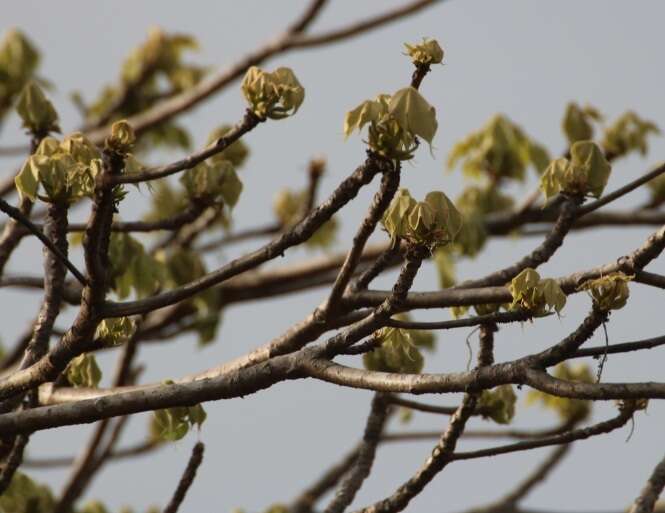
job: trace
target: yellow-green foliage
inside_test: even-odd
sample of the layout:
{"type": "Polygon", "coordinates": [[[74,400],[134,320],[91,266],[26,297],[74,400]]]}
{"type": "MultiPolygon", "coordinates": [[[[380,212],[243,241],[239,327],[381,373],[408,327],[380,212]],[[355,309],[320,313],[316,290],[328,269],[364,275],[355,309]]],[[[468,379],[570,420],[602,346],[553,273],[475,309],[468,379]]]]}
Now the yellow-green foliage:
{"type": "Polygon", "coordinates": [[[552,279],[541,279],[539,274],[534,269],[528,268],[518,274],[510,283],[508,287],[513,298],[511,308],[519,308],[527,310],[537,314],[542,314],[549,310],[554,310],[558,313],[562,310],[566,303],[566,296],[556,281],[552,279]]]}
{"type": "Polygon", "coordinates": [[[376,335],[381,341],[381,345],[363,355],[363,363],[368,370],[396,373],[409,373],[414,374],[422,371],[424,360],[409,330],[404,330],[399,328],[387,327],[378,331],[376,335]]]}
{"type": "Polygon", "coordinates": [[[571,159],[560,158],[551,162],[541,177],[540,187],[547,199],[561,192],[571,195],[590,196],[597,198],[601,196],[609,178],[611,167],[602,150],[594,143],[590,141],[580,141],[573,144],[571,148],[571,159]]]}
{"type": "Polygon", "coordinates": [[[484,127],[455,144],[448,157],[448,168],[452,169],[461,161],[464,174],[474,178],[486,178],[494,182],[499,179],[525,180],[526,168],[531,165],[540,173],[545,168],[549,160],[548,154],[544,147],[526,136],[521,128],[503,115],[499,114],[491,118],[484,127]]]}
{"type": "Polygon", "coordinates": [[[411,59],[414,65],[424,65],[439,64],[443,62],[444,52],[443,50],[435,39],[427,38],[423,38],[423,42],[416,44],[411,44],[405,43],[406,53],[411,59]]]}
{"type": "Polygon", "coordinates": [[[39,485],[24,473],[17,471],[13,476],[11,481],[8,487],[0,497],[0,510],[3,513],[51,513],[55,505],[55,501],[51,491],[47,486],[39,485]]]}
{"type": "Polygon", "coordinates": [[[582,284],[580,289],[588,291],[592,299],[595,306],[600,309],[606,311],[623,308],[627,302],[630,293],[628,283],[633,277],[620,272],[614,272],[596,279],[587,281],[582,284]]]}
{"type": "Polygon", "coordinates": [[[295,114],[304,101],[305,91],[290,68],[281,67],[272,72],[266,72],[253,65],[246,73],[241,88],[245,98],[253,112],[260,118],[282,119],[295,114]]]}
{"type": "MultiPolygon", "coordinates": [[[[301,220],[306,212],[308,192],[306,190],[296,191],[289,189],[283,189],[275,195],[273,203],[273,211],[275,216],[281,225],[285,228],[291,227],[301,220]]],[[[331,247],[335,241],[339,226],[335,217],[333,217],[321,225],[309,239],[305,242],[305,246],[311,249],[320,248],[325,249],[331,247]]]]}
{"type": "Polygon", "coordinates": [[[632,111],[627,111],[621,116],[610,126],[605,131],[602,143],[604,149],[608,154],[612,154],[615,158],[623,156],[632,151],[638,151],[642,156],[646,155],[648,148],[647,138],[651,134],[661,134],[660,130],[655,123],[645,120],[632,111]]]}
{"type": "Polygon", "coordinates": [[[136,324],[128,317],[120,317],[118,318],[110,318],[102,320],[96,329],[95,338],[101,340],[108,346],[116,346],[124,344],[134,333],[136,329],[136,324]]]}
{"type": "MultiPolygon", "coordinates": [[[[199,83],[208,70],[201,66],[184,63],[183,56],[186,51],[198,50],[198,43],[193,37],[183,34],[168,34],[158,27],[153,27],[149,32],[146,40],[130,52],[122,66],[120,76],[116,84],[106,86],[88,109],[87,116],[92,121],[105,117],[113,110],[112,119],[125,118],[150,108],[164,97],[184,91],[199,83]]],[[[173,146],[186,149],[190,147],[190,137],[185,129],[173,122],[167,121],[149,129],[142,136],[139,146],[140,150],[156,145],[173,146]]]]}
{"type": "Polygon", "coordinates": [[[346,114],[344,122],[344,133],[347,137],[355,130],[361,131],[368,123],[368,143],[371,149],[379,154],[393,159],[406,160],[412,158],[417,146],[416,138],[419,137],[431,144],[438,126],[435,110],[415,88],[408,87],[399,90],[392,95],[382,94],[378,96],[373,100],[367,100],[346,114]]]}
{"type": "Polygon", "coordinates": [[[400,238],[415,243],[437,246],[452,242],[460,231],[464,223],[461,215],[454,205],[443,192],[436,191],[428,193],[423,202],[418,202],[413,199],[407,189],[400,189],[383,216],[383,225],[394,241],[400,238]]]}
{"type": "Polygon", "coordinates": [[[71,360],[66,369],[65,373],[67,380],[72,386],[77,387],[96,388],[102,377],[102,373],[96,361],[94,354],[88,353],[84,353],[71,360]]]}
{"type": "Polygon", "coordinates": [[[593,139],[594,133],[593,123],[597,123],[602,122],[603,118],[599,111],[593,107],[588,105],[581,108],[576,102],[572,102],[567,105],[562,124],[562,128],[570,145],[578,141],[589,140],[593,139]]]}
{"type": "Polygon", "coordinates": [[[517,398],[511,385],[503,385],[490,390],[486,390],[482,392],[478,400],[477,408],[481,409],[485,418],[489,418],[499,424],[509,424],[513,419],[515,412],[515,406],[517,398]]]}
{"type": "Polygon", "coordinates": [[[200,403],[192,407],[178,407],[156,410],[153,414],[151,425],[151,433],[154,440],[177,441],[184,437],[188,432],[190,428],[195,426],[199,429],[208,416],[200,403]]]}
{"type": "MultiPolygon", "coordinates": [[[[591,411],[591,402],[585,400],[564,398],[555,396],[536,390],[530,390],[527,395],[527,404],[541,403],[545,408],[552,409],[564,422],[575,421],[581,421],[588,417],[591,411]]],[[[582,364],[571,366],[566,363],[561,363],[554,369],[553,376],[562,380],[586,383],[593,383],[593,377],[588,365],[582,364]]]]}
{"type": "Polygon", "coordinates": [[[30,79],[34,78],[40,59],[39,53],[27,37],[20,31],[16,29],[9,29],[0,42],[0,122],[10,110],[16,99],[30,79]]]}

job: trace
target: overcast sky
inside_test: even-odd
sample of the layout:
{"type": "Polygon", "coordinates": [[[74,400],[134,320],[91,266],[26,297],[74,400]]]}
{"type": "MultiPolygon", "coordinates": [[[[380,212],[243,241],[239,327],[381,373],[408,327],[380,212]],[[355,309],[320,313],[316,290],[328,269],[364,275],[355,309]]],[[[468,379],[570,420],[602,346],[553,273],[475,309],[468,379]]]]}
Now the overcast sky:
{"type": "MultiPolygon", "coordinates": [[[[246,188],[235,213],[238,228],[270,222],[272,197],[282,186],[302,187],[309,157],[323,153],[330,164],[321,192],[326,194],[364,159],[361,138],[342,139],[343,113],[381,92],[391,93],[408,83],[411,67],[401,44],[434,36],[446,50],[445,66],[435,67],[420,90],[437,109],[439,124],[432,157],[424,148],[405,169],[402,183],[418,197],[435,188],[455,198],[464,185],[458,173],[444,174],[444,162],[451,145],[497,112],[505,113],[557,155],[565,146],[559,123],[567,101],[590,102],[611,118],[630,108],[664,126],[665,114],[662,27],[665,3],[657,1],[620,1],[450,0],[402,21],[350,41],[322,49],[294,52],[272,59],[264,67],[291,66],[306,89],[306,101],[293,119],[263,124],[245,138],[253,153],[242,176],[246,188]]],[[[284,383],[250,397],[205,405],[210,417],[201,431],[148,457],[107,466],[85,496],[99,499],[115,510],[126,503],[143,511],[149,504],[165,504],[197,438],[207,443],[206,461],[181,511],[262,511],[274,502],[287,502],[356,443],[363,430],[371,394],[311,381],[284,383]]],[[[45,54],[40,72],[57,86],[52,95],[66,130],[73,130],[80,121],[67,96],[77,89],[89,100],[116,76],[124,56],[143,40],[149,26],[196,35],[202,50],[192,59],[220,70],[281,30],[303,10],[304,1],[117,2],[4,0],[0,28],[21,27],[45,54]]],[[[636,495],[665,449],[662,445],[665,407],[652,403],[647,414],[638,414],[630,441],[628,428],[578,445],[546,483],[530,495],[525,505],[564,511],[622,510],[636,495]]],[[[235,357],[263,343],[309,313],[325,294],[322,290],[227,309],[217,343],[200,350],[191,337],[158,348],[142,349],[138,361],[148,366],[145,381],[175,378],[235,357]]],[[[494,499],[524,477],[548,452],[541,451],[449,466],[409,507],[409,511],[453,512],[494,499]]],[[[543,275],[558,276],[613,260],[641,244],[651,230],[631,228],[621,231],[578,232],[543,270],[543,275]]],[[[548,346],[571,331],[588,311],[588,297],[572,297],[562,318],[502,329],[497,341],[497,360],[503,360],[548,346]]],[[[359,507],[390,493],[416,470],[428,455],[432,442],[380,447],[375,470],[353,504],[359,507]]],[[[663,311],[663,296],[634,284],[630,306],[613,314],[608,330],[611,343],[663,334],[655,320],[663,311]]],[[[183,118],[199,145],[217,124],[240,120],[244,107],[237,83],[183,118]]],[[[606,365],[604,380],[662,380],[663,353],[656,350],[638,356],[612,357],[606,365]]],[[[492,271],[526,253],[537,241],[493,240],[479,259],[460,265],[461,278],[492,271]]],[[[83,444],[90,427],[73,427],[35,434],[28,448],[30,457],[72,454],[83,444]]],[[[6,344],[35,316],[39,298],[35,293],[3,292],[0,312],[6,344]]],[[[336,26],[402,2],[333,0],[313,26],[313,31],[336,26]]],[[[470,330],[440,335],[437,354],[427,358],[427,371],[464,370],[467,354],[464,341],[470,330]]],[[[664,157],[665,143],[659,138],[647,159],[633,157],[617,162],[609,186],[610,190],[645,172],[664,157]]],[[[345,249],[373,191],[370,186],[345,210],[337,249],[345,249]]],[[[8,272],[36,273],[42,262],[36,244],[23,244],[8,272]]],[[[522,426],[548,426],[557,419],[537,409],[520,408],[516,422],[522,426]]],[[[149,200],[148,191],[133,191],[121,212],[124,219],[135,219],[149,200]]],[[[389,429],[442,429],[445,419],[419,414],[408,428],[395,423],[389,429]]],[[[25,141],[15,119],[0,132],[1,146],[25,141]]],[[[123,437],[122,446],[142,438],[148,418],[140,415],[123,437]]],[[[417,290],[436,289],[436,275],[429,264],[417,278],[417,290]]],[[[43,470],[31,474],[59,489],[67,473],[43,470]]],[[[647,196],[640,190],[621,201],[623,207],[639,204],[647,196]]],[[[597,405],[595,420],[613,415],[613,405],[597,405]]],[[[172,161],[178,153],[155,153],[154,163],[172,161]]],[[[442,319],[448,312],[424,312],[419,319],[442,319]]],[[[431,397],[427,400],[453,405],[457,397],[431,397]]],[[[286,255],[294,261],[310,254],[297,250],[286,255]]],[[[114,361],[106,356],[101,362],[109,375],[114,361]]],[[[19,161],[4,159],[3,167],[8,173],[19,161]]],[[[224,262],[232,253],[218,254],[211,264],[224,262]]],[[[662,259],[651,266],[655,272],[665,272],[662,259]]],[[[534,187],[529,183],[516,192],[523,195],[534,187]]],[[[493,444],[463,442],[462,448],[493,444]]],[[[392,274],[377,283],[390,287],[392,274]]],[[[604,343],[599,333],[589,344],[604,343]]],[[[67,311],[57,325],[72,317],[67,311]]],[[[490,427],[480,420],[472,426],[490,427]]]]}

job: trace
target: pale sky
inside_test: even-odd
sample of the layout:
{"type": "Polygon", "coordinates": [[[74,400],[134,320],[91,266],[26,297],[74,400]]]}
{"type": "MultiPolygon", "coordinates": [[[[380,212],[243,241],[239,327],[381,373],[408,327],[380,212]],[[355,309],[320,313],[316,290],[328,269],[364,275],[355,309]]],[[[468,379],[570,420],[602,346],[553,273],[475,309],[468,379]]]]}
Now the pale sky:
{"type": "MultiPolygon", "coordinates": [[[[273,193],[284,186],[302,187],[309,157],[324,153],[330,166],[321,191],[326,194],[364,159],[361,137],[342,138],[343,114],[364,99],[405,86],[412,70],[401,43],[436,37],[446,51],[445,65],[434,68],[420,90],[437,109],[439,124],[432,157],[424,148],[404,171],[402,183],[418,197],[435,188],[455,198],[464,185],[458,173],[444,174],[444,163],[451,145],[497,112],[504,112],[557,155],[565,146],[559,123],[567,101],[590,102],[612,118],[629,108],[665,127],[662,27],[665,4],[656,0],[622,1],[449,0],[408,19],[355,39],[326,48],[289,53],[270,60],[264,67],[290,66],[306,89],[306,101],[293,119],[263,124],[245,138],[253,152],[242,176],[246,188],[234,215],[239,229],[270,222],[273,193]]],[[[149,504],[165,505],[184,467],[192,444],[199,439],[208,445],[203,466],[181,511],[262,511],[275,502],[289,502],[318,475],[350,449],[361,436],[372,394],[308,380],[284,383],[247,398],[207,404],[208,420],[201,431],[150,456],[106,466],[85,495],[102,501],[114,511],[126,503],[142,512],[149,504]]],[[[4,0],[0,33],[13,26],[23,29],[45,54],[40,72],[58,87],[52,95],[66,131],[80,123],[67,95],[77,89],[90,101],[104,84],[113,80],[126,53],[143,40],[149,26],[196,35],[203,49],[194,59],[219,70],[283,29],[304,8],[305,1],[143,2],[50,2],[4,0]]],[[[646,414],[638,414],[630,441],[628,428],[578,444],[554,474],[526,500],[523,506],[561,511],[624,510],[665,452],[661,442],[665,408],[654,402],[646,414]]],[[[227,309],[217,343],[200,350],[191,337],[160,347],[142,349],[137,361],[149,367],[142,379],[154,381],[190,374],[253,349],[308,314],[325,292],[317,291],[227,309]]],[[[498,498],[544,458],[548,450],[451,464],[409,507],[409,511],[454,512],[498,498]]],[[[610,229],[576,233],[541,273],[555,277],[610,261],[639,246],[651,230],[630,228],[618,235],[610,229]]],[[[562,316],[500,330],[496,346],[498,361],[538,350],[557,341],[575,327],[588,310],[589,298],[581,294],[571,299],[562,316]]],[[[354,501],[354,509],[390,494],[422,464],[434,442],[380,446],[374,472],[354,501]]],[[[654,317],[663,311],[663,296],[636,284],[628,307],[613,314],[607,330],[612,343],[662,335],[654,317]]],[[[215,98],[182,118],[200,145],[214,126],[239,120],[245,107],[236,83],[215,98]]],[[[605,368],[604,380],[661,380],[664,357],[661,349],[644,354],[610,358],[605,368]]],[[[484,274],[520,257],[539,241],[493,240],[479,258],[459,266],[461,278],[484,274]]],[[[30,457],[73,454],[83,444],[90,427],[70,427],[34,435],[27,450],[30,457]]],[[[38,294],[2,291],[3,342],[10,343],[37,311],[38,294]]],[[[403,2],[332,0],[312,29],[330,28],[403,2]]],[[[463,370],[467,356],[465,341],[470,329],[440,334],[437,353],[427,359],[427,371],[463,370]]],[[[665,142],[659,137],[647,158],[630,157],[616,163],[608,191],[651,169],[665,154],[665,142]]],[[[346,249],[373,190],[369,186],[344,212],[337,250],[346,249]]],[[[36,273],[42,263],[36,244],[23,244],[8,272],[36,273]]],[[[557,421],[552,415],[520,405],[516,426],[549,426],[557,421]]],[[[133,192],[120,213],[126,220],[137,218],[150,195],[145,189],[133,192]]],[[[417,413],[409,427],[391,423],[390,430],[443,428],[446,419],[417,413]]],[[[0,145],[20,143],[25,140],[14,118],[0,133],[0,145]]],[[[120,445],[131,444],[143,436],[147,419],[144,414],[132,423],[120,445]]],[[[436,289],[436,275],[429,264],[418,277],[415,290],[436,289]]],[[[59,489],[67,473],[42,471],[29,473],[59,489]]],[[[645,191],[637,191],[616,205],[628,208],[645,200],[645,191]]],[[[596,405],[595,420],[613,416],[613,405],[596,405]]],[[[428,396],[425,400],[451,406],[459,398],[428,396]]],[[[448,313],[419,312],[418,319],[442,319],[448,313]]],[[[155,153],[154,163],[172,161],[178,154],[155,153]]],[[[495,441],[462,442],[461,448],[495,445],[495,441]]],[[[113,370],[113,360],[105,356],[101,361],[108,375],[113,370]]],[[[286,255],[295,261],[311,254],[298,250],[286,255]]],[[[8,173],[20,161],[5,159],[3,167],[8,173]]],[[[665,272],[662,257],[649,270],[665,272]]],[[[210,263],[224,262],[236,253],[227,252],[210,263]]],[[[530,183],[516,190],[519,197],[534,187],[530,183]]],[[[393,274],[376,283],[389,288],[393,274]]],[[[57,324],[62,327],[73,312],[71,308],[57,324]]],[[[493,427],[478,419],[470,427],[493,427]]],[[[589,344],[603,343],[600,332],[589,344]]],[[[258,241],[233,251],[256,248],[258,241]]]]}

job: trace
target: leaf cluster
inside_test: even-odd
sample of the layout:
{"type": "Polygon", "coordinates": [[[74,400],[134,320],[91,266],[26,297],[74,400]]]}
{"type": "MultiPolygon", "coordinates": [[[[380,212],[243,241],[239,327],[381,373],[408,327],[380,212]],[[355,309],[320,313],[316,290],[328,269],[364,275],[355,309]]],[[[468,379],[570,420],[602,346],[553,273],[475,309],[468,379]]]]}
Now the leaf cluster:
{"type": "Polygon", "coordinates": [[[633,276],[629,276],[621,272],[614,272],[593,280],[586,281],[580,286],[580,290],[585,290],[589,292],[595,306],[601,310],[606,311],[614,310],[623,308],[626,304],[630,294],[628,283],[632,280],[633,276]]]}
{"type": "MultiPolygon", "coordinates": [[[[303,218],[306,213],[308,194],[308,190],[299,190],[283,189],[275,195],[273,202],[273,213],[283,228],[288,228],[296,224],[303,218]]],[[[325,249],[330,247],[335,242],[339,226],[336,218],[333,217],[321,225],[314,233],[304,244],[308,248],[313,249],[320,248],[325,249]]]]}
{"type": "Polygon", "coordinates": [[[483,411],[483,417],[488,418],[499,424],[509,424],[512,420],[515,414],[515,406],[517,399],[516,395],[511,385],[503,385],[490,390],[484,390],[481,394],[478,400],[477,407],[483,411]]]}
{"type": "Polygon", "coordinates": [[[0,122],[11,108],[14,102],[26,85],[34,76],[40,60],[39,53],[30,40],[19,30],[12,28],[6,32],[0,44],[0,122]]]}
{"type": "Polygon", "coordinates": [[[578,141],[571,146],[570,159],[560,158],[553,160],[541,176],[540,187],[547,199],[561,192],[573,196],[591,196],[597,198],[601,196],[609,178],[611,170],[611,166],[600,147],[592,141],[578,141]]]}
{"type": "MultiPolygon", "coordinates": [[[[536,390],[530,390],[527,395],[527,404],[540,403],[543,407],[553,410],[560,418],[563,422],[581,421],[587,418],[591,412],[591,402],[586,400],[568,398],[555,396],[536,390]]],[[[559,379],[569,381],[587,383],[593,383],[594,379],[588,365],[584,364],[572,366],[564,362],[560,364],[554,369],[553,376],[559,379]]]]}
{"type": "Polygon", "coordinates": [[[415,88],[408,87],[399,90],[392,95],[381,94],[373,100],[366,100],[357,107],[346,114],[344,122],[344,134],[347,138],[354,130],[361,131],[365,125],[369,125],[367,143],[373,151],[388,158],[400,160],[407,160],[412,158],[418,146],[417,137],[424,139],[431,145],[438,126],[435,110],[415,88]]]}
{"type": "Polygon", "coordinates": [[[453,242],[463,226],[463,218],[455,206],[443,192],[435,191],[428,193],[423,202],[417,202],[410,194],[409,189],[402,188],[398,192],[383,216],[382,223],[393,241],[403,239],[413,243],[431,246],[438,246],[453,242]]]}
{"type": "Polygon", "coordinates": [[[442,64],[444,53],[437,40],[429,38],[423,38],[423,42],[416,44],[411,44],[405,43],[406,52],[414,65],[421,66],[435,64],[442,64]]]}
{"type": "Polygon", "coordinates": [[[70,385],[74,387],[97,388],[102,377],[102,373],[96,361],[94,354],[90,353],[83,353],[70,361],[65,371],[65,375],[70,385]]]}
{"type": "Polygon", "coordinates": [[[178,407],[156,410],[153,415],[150,427],[153,439],[168,441],[176,441],[182,439],[189,432],[190,428],[195,427],[200,428],[206,419],[207,415],[201,404],[190,407],[178,407]]]}
{"type": "Polygon", "coordinates": [[[304,101],[305,91],[293,72],[290,68],[281,67],[272,72],[266,72],[253,65],[246,73],[241,86],[242,92],[252,111],[261,119],[268,118],[278,120],[294,115],[304,101]]]}
{"type": "MultiPolygon", "coordinates": [[[[169,34],[156,26],[150,30],[146,40],[132,51],[124,61],[117,84],[106,86],[95,101],[87,108],[87,117],[92,120],[103,118],[109,115],[114,119],[126,118],[148,109],[163,98],[185,91],[200,82],[207,72],[207,68],[183,62],[183,54],[188,51],[198,50],[198,43],[194,37],[184,34],[169,34]]],[[[191,145],[189,133],[179,125],[170,122],[163,122],[147,131],[141,141],[140,149],[157,145],[172,146],[188,149],[191,145]]]]}
{"type": "Polygon", "coordinates": [[[508,287],[513,299],[511,308],[519,308],[530,311],[538,315],[554,310],[558,313],[562,310],[566,303],[566,296],[556,281],[550,278],[545,279],[541,279],[537,271],[531,268],[526,268],[515,277],[511,281],[508,287]]]}
{"type": "Polygon", "coordinates": [[[81,133],[75,132],[65,137],[62,142],[50,137],[44,138],[34,154],[27,159],[15,179],[15,184],[21,197],[26,197],[33,201],[37,199],[40,186],[44,191],[48,200],[53,202],[72,203],[83,197],[89,197],[94,193],[95,178],[102,168],[101,154],[93,144],[81,133]]]}
{"type": "Polygon", "coordinates": [[[449,155],[447,165],[451,170],[462,160],[462,170],[465,175],[475,179],[484,178],[493,183],[501,179],[508,179],[523,182],[526,177],[526,168],[531,165],[539,173],[543,171],[549,161],[549,155],[544,147],[527,136],[521,128],[504,115],[496,114],[481,129],[468,135],[466,138],[455,144],[449,155]]]}

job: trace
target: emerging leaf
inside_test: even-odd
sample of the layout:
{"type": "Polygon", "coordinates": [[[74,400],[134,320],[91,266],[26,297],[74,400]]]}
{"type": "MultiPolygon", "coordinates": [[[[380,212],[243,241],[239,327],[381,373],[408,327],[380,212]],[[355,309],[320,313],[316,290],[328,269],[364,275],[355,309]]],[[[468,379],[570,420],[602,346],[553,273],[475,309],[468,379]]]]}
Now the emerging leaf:
{"type": "MultiPolygon", "coordinates": [[[[536,390],[530,390],[527,395],[527,404],[532,404],[538,402],[546,408],[554,410],[563,422],[581,421],[588,417],[591,412],[591,401],[576,399],[571,399],[555,396],[536,390]]],[[[586,383],[593,383],[594,379],[588,365],[582,364],[575,366],[570,366],[566,363],[561,363],[554,370],[553,376],[562,380],[586,383]]]]}
{"type": "MultiPolygon", "coordinates": [[[[241,139],[236,141],[219,153],[209,158],[209,162],[217,164],[220,160],[228,160],[237,169],[243,165],[249,154],[249,148],[241,139]]],[[[207,146],[214,146],[218,140],[226,135],[232,128],[230,125],[222,125],[211,132],[208,137],[207,146]]]]}
{"type": "Polygon", "coordinates": [[[376,336],[380,338],[381,346],[363,355],[363,360],[365,367],[369,370],[384,372],[399,373],[408,373],[412,374],[419,373],[422,369],[424,362],[422,355],[416,346],[409,332],[398,328],[387,327],[380,329],[376,336]]]}
{"type": "Polygon", "coordinates": [[[601,196],[609,178],[611,167],[600,148],[594,143],[590,141],[580,141],[573,144],[571,148],[571,159],[560,158],[552,161],[541,177],[540,187],[547,199],[561,192],[572,195],[592,196],[597,198],[601,196]]]}
{"type": "Polygon", "coordinates": [[[596,307],[604,311],[620,309],[626,304],[630,294],[628,284],[633,278],[621,272],[615,272],[593,280],[586,281],[580,286],[580,290],[584,290],[588,291],[596,307]]]}
{"type": "Polygon", "coordinates": [[[442,246],[435,249],[433,253],[433,259],[439,279],[439,284],[442,289],[448,288],[454,286],[456,282],[455,271],[455,261],[448,246],[442,246]]]}
{"type": "Polygon", "coordinates": [[[190,428],[195,426],[200,429],[207,416],[202,406],[198,404],[192,407],[179,407],[157,410],[154,413],[151,425],[151,430],[153,438],[168,441],[176,441],[184,437],[188,432],[190,428]]]}
{"type": "Polygon", "coordinates": [[[236,205],[242,191],[243,185],[229,160],[222,160],[215,163],[204,162],[186,171],[180,179],[190,198],[201,200],[212,203],[220,203],[232,208],[236,205]]]}
{"type": "Polygon", "coordinates": [[[437,41],[434,39],[424,37],[422,43],[412,45],[405,43],[404,46],[406,47],[407,53],[414,65],[422,65],[439,64],[443,62],[444,52],[437,41]]]}
{"type": "Polygon", "coordinates": [[[248,69],[241,86],[243,94],[253,112],[260,118],[281,119],[295,114],[304,100],[305,92],[291,69],[283,67],[279,68],[272,73],[266,72],[255,66],[248,69]]]}
{"type": "Polygon", "coordinates": [[[431,145],[434,136],[438,126],[435,109],[429,104],[415,88],[411,87],[407,87],[399,90],[392,95],[388,107],[388,113],[397,120],[401,128],[416,136],[423,138],[431,145]]]}
{"type": "Polygon", "coordinates": [[[595,108],[588,106],[582,108],[576,102],[571,102],[567,105],[562,124],[562,128],[570,144],[580,141],[593,139],[594,132],[592,122],[597,122],[602,121],[602,116],[595,108]]]}
{"type": "Polygon", "coordinates": [[[452,202],[442,192],[436,191],[428,193],[423,202],[416,202],[410,195],[408,189],[400,189],[385,213],[383,219],[384,226],[394,241],[400,238],[416,243],[437,246],[452,242],[460,231],[463,222],[462,217],[452,202]]]}
{"type": "Polygon", "coordinates": [[[656,135],[662,133],[657,125],[651,121],[645,120],[640,117],[633,111],[627,111],[615,121],[615,123],[606,129],[604,135],[602,145],[607,154],[611,155],[615,158],[623,156],[632,151],[638,151],[642,156],[646,155],[648,148],[647,138],[651,134],[656,135]]]}
{"type": "Polygon", "coordinates": [[[52,511],[55,506],[55,501],[51,490],[46,486],[38,484],[25,474],[17,470],[12,477],[11,481],[8,487],[0,497],[0,510],[4,513],[48,513],[52,511]]]}
{"type": "Polygon", "coordinates": [[[134,333],[136,329],[135,323],[128,317],[121,317],[115,318],[104,319],[98,326],[94,337],[101,340],[108,346],[116,346],[124,344],[134,333]]]}
{"type": "Polygon", "coordinates": [[[537,272],[531,268],[526,268],[512,280],[508,286],[510,292],[513,298],[511,308],[521,308],[532,312],[536,314],[542,314],[549,310],[553,310],[559,313],[565,305],[566,301],[566,297],[557,282],[552,279],[546,279],[542,280],[537,272]]]}
{"type": "Polygon", "coordinates": [[[84,353],[71,360],[65,372],[68,381],[72,386],[76,387],[97,388],[102,376],[101,371],[96,362],[95,356],[90,353],[84,353]]]}
{"type": "Polygon", "coordinates": [[[136,137],[133,129],[129,123],[125,120],[121,120],[114,123],[111,128],[111,134],[106,140],[106,147],[122,155],[125,155],[131,151],[136,141],[136,137]]]}
{"type": "Polygon", "coordinates": [[[52,104],[46,97],[40,87],[34,81],[29,81],[23,89],[19,98],[17,106],[17,111],[23,122],[23,126],[30,130],[34,134],[46,134],[53,131],[57,132],[61,131],[58,125],[58,115],[52,104]]]}
{"type": "Polygon", "coordinates": [[[494,182],[499,178],[524,181],[526,167],[531,164],[538,172],[542,172],[545,162],[549,161],[546,150],[540,145],[526,136],[520,127],[503,115],[494,115],[481,130],[472,133],[453,147],[448,159],[448,168],[453,169],[461,159],[464,175],[474,178],[484,178],[494,182]]]}
{"type": "Polygon", "coordinates": [[[477,407],[483,410],[483,417],[492,419],[499,424],[509,424],[513,419],[515,412],[515,406],[517,398],[511,385],[503,385],[490,390],[484,390],[480,396],[477,407]]]}

